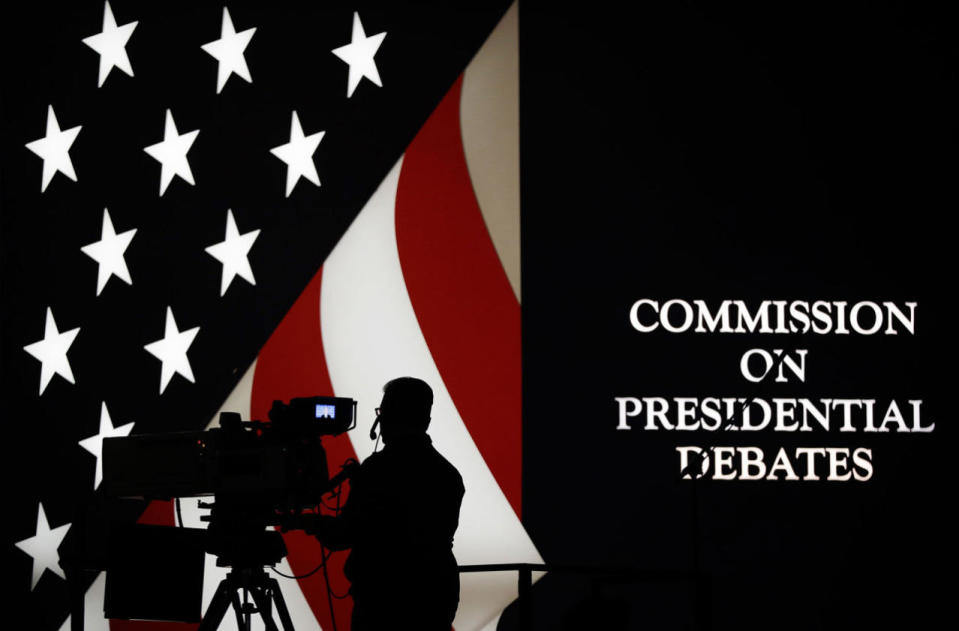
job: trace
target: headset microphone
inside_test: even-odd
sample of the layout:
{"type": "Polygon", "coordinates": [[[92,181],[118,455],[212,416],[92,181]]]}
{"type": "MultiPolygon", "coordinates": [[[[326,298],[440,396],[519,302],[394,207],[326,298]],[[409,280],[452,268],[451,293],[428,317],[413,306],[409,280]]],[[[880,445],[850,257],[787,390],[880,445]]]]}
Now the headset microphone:
{"type": "Polygon", "coordinates": [[[374,422],[374,423],[371,428],[369,435],[371,440],[376,440],[377,437],[376,428],[379,422],[379,417],[377,417],[374,422]]]}

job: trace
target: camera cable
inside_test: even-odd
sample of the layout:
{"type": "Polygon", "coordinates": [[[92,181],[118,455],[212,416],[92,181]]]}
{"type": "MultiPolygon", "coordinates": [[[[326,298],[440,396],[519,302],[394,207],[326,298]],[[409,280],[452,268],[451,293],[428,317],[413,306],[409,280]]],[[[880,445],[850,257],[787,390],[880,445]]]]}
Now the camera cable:
{"type": "Polygon", "coordinates": [[[296,580],[308,578],[324,567],[325,563],[325,558],[318,566],[309,572],[305,574],[301,575],[289,575],[277,570],[274,566],[270,566],[271,571],[280,576],[289,579],[296,579],[296,580]]]}

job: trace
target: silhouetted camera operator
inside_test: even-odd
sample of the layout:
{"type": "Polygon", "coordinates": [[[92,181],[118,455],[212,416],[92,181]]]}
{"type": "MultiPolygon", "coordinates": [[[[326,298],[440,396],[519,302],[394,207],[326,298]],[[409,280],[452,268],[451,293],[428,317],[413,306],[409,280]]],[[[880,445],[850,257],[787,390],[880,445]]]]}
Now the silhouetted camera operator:
{"type": "Polygon", "coordinates": [[[312,531],[329,549],[352,549],[343,571],[350,581],[354,604],[352,627],[355,631],[374,629],[405,628],[449,631],[459,601],[459,576],[452,549],[464,488],[460,474],[433,446],[427,433],[433,397],[432,389],[423,381],[408,376],[388,381],[371,433],[373,438],[378,425],[385,448],[367,458],[352,477],[348,501],[338,517],[322,517],[312,531]]]}

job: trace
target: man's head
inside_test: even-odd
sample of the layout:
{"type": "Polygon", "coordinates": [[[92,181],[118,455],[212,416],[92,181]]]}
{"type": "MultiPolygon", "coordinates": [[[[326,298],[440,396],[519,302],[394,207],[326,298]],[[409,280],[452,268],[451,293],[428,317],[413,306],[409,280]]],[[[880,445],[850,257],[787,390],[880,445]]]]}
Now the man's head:
{"type": "Polygon", "coordinates": [[[431,408],[433,401],[433,392],[429,385],[422,380],[411,377],[402,377],[389,381],[383,388],[384,395],[380,407],[379,422],[384,442],[388,442],[391,438],[424,434],[429,426],[431,408]]]}

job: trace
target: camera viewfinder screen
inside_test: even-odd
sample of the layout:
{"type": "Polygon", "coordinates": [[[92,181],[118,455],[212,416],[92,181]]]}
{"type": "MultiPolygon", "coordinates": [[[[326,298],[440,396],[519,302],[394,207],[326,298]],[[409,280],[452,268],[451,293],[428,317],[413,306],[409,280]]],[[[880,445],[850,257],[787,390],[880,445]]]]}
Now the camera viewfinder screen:
{"type": "Polygon", "coordinates": [[[315,418],[326,418],[333,419],[336,417],[335,410],[335,405],[320,404],[316,404],[315,418]]]}

